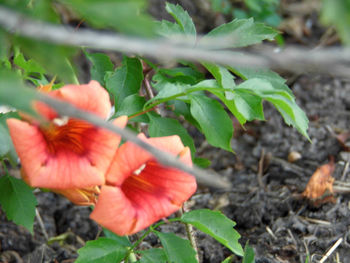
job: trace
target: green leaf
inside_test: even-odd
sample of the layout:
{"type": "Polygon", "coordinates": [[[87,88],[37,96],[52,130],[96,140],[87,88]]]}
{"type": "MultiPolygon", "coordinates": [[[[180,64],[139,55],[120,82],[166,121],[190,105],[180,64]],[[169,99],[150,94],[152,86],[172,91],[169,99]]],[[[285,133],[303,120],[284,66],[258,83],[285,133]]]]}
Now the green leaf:
{"type": "Polygon", "coordinates": [[[127,236],[119,236],[112,232],[107,229],[104,228],[103,231],[106,237],[106,238],[111,239],[116,241],[122,246],[127,247],[131,247],[132,245],[127,236]]]}
{"type": "Polygon", "coordinates": [[[30,75],[30,73],[34,73],[32,72],[44,74],[45,72],[45,71],[37,62],[32,59],[26,60],[23,55],[22,53],[18,53],[14,58],[13,63],[14,61],[14,64],[22,68],[24,71],[26,75],[30,75]]]}
{"type": "Polygon", "coordinates": [[[27,185],[21,180],[8,175],[0,177],[0,203],[2,207],[6,214],[7,218],[15,223],[23,226],[33,233],[33,226],[35,214],[35,209],[37,202],[31,188],[27,185]]]}
{"type": "Polygon", "coordinates": [[[228,151],[232,151],[230,144],[231,139],[233,134],[233,129],[232,122],[230,118],[222,106],[219,102],[213,99],[200,95],[191,96],[191,106],[190,110],[192,115],[200,125],[201,129],[209,143],[214,146],[219,147],[228,151]]]}
{"type": "Polygon", "coordinates": [[[281,89],[292,97],[294,98],[294,96],[291,90],[285,85],[286,81],[286,80],[276,73],[268,69],[259,69],[240,67],[235,67],[237,66],[233,67],[229,67],[230,70],[245,80],[255,78],[262,79],[266,80],[271,83],[273,87],[277,89],[281,89]]]}
{"type": "Polygon", "coordinates": [[[235,255],[231,255],[228,257],[223,261],[220,263],[232,263],[235,257],[235,255]]]}
{"type": "Polygon", "coordinates": [[[147,2],[143,0],[102,0],[98,1],[94,0],[59,0],[62,2],[71,7],[79,14],[90,24],[95,27],[105,29],[109,27],[121,32],[129,34],[145,36],[152,36],[154,31],[154,24],[153,20],[145,11],[147,2]]]}
{"type": "Polygon", "coordinates": [[[207,69],[214,77],[220,85],[222,88],[229,89],[233,89],[235,86],[234,78],[232,74],[224,67],[215,64],[204,62],[206,63],[202,63],[207,69]]]}
{"type": "Polygon", "coordinates": [[[183,35],[183,31],[179,24],[173,23],[169,21],[165,20],[161,20],[163,21],[156,21],[156,26],[157,24],[156,30],[157,34],[164,37],[170,38],[174,37],[173,38],[179,35],[183,35]]]}
{"type": "Polygon", "coordinates": [[[172,233],[162,233],[157,231],[153,232],[158,236],[160,240],[166,254],[167,260],[167,262],[172,263],[197,263],[196,256],[196,254],[189,241],[179,237],[172,233]]]}
{"type": "Polygon", "coordinates": [[[153,248],[151,249],[146,250],[142,251],[139,251],[139,252],[142,256],[140,260],[139,259],[139,263],[167,263],[167,258],[164,249],[157,248],[153,248]]]}
{"type": "Polygon", "coordinates": [[[58,76],[63,82],[68,83],[78,83],[74,70],[71,64],[70,60],[75,53],[76,49],[69,47],[55,45],[44,42],[41,42],[29,39],[23,38],[16,38],[16,42],[20,47],[20,49],[26,57],[32,58],[34,60],[38,63],[49,73],[53,76],[58,76]]]}
{"type": "Polygon", "coordinates": [[[8,130],[2,125],[0,125],[0,158],[1,158],[9,153],[12,146],[11,139],[9,135],[8,130]]]}
{"type": "Polygon", "coordinates": [[[7,70],[0,70],[0,104],[7,105],[31,114],[34,115],[36,114],[31,105],[32,101],[36,99],[36,94],[34,89],[25,88],[19,76],[12,72],[7,70]]]}
{"type": "Polygon", "coordinates": [[[79,256],[75,263],[102,263],[117,262],[121,262],[126,255],[127,251],[126,247],[120,245],[119,241],[103,237],[96,240],[86,242],[86,245],[78,250],[79,256]]]}
{"type": "Polygon", "coordinates": [[[175,5],[167,2],[165,8],[167,12],[171,15],[172,15],[176,22],[180,27],[182,31],[185,35],[190,36],[194,43],[196,39],[196,29],[191,17],[189,15],[180,5],[175,5]]]}
{"type": "Polygon", "coordinates": [[[168,81],[173,82],[179,82],[187,84],[195,84],[199,81],[203,80],[204,78],[204,74],[192,68],[188,67],[176,67],[178,68],[165,69],[161,69],[160,68],[157,74],[162,74],[169,77],[168,81]]]}
{"type": "Polygon", "coordinates": [[[8,59],[10,46],[10,42],[7,33],[1,29],[0,30],[0,62],[8,59]]]}
{"type": "Polygon", "coordinates": [[[308,126],[308,119],[306,115],[300,108],[296,103],[294,97],[290,94],[290,90],[288,88],[285,84],[281,85],[274,85],[263,79],[253,78],[244,82],[235,88],[238,90],[244,92],[249,92],[266,100],[272,103],[277,109],[281,114],[286,124],[294,126],[302,135],[309,139],[307,132],[308,126]]]}
{"type": "Polygon", "coordinates": [[[43,20],[52,23],[59,23],[60,19],[60,18],[54,10],[52,3],[52,1],[44,0],[37,0],[33,1],[29,0],[18,1],[8,0],[2,0],[0,3],[17,10],[18,11],[35,19],[39,20],[43,20]]]}
{"type": "Polygon", "coordinates": [[[329,25],[333,25],[338,32],[342,40],[345,44],[350,45],[350,0],[323,0],[322,3],[321,16],[321,20],[324,24],[329,25]]]}
{"type": "Polygon", "coordinates": [[[114,66],[110,59],[106,54],[102,53],[91,53],[85,52],[86,57],[91,61],[92,65],[91,69],[90,70],[91,75],[91,79],[98,81],[103,87],[105,84],[104,78],[107,71],[113,71],[114,66]]]}
{"type": "Polygon", "coordinates": [[[255,263],[255,256],[253,248],[249,246],[248,242],[247,242],[244,249],[244,253],[242,263],[255,263]]]}
{"type": "MultiPolygon", "coordinates": [[[[129,117],[138,112],[142,111],[144,106],[146,102],[145,98],[138,95],[138,94],[134,94],[125,98],[122,102],[119,109],[114,116],[118,117],[124,115],[129,116],[129,117]]],[[[134,117],[129,120],[132,122],[144,122],[148,123],[149,119],[147,115],[146,114],[142,114],[142,115],[134,117]]]]}
{"type": "Polygon", "coordinates": [[[265,120],[263,110],[262,99],[259,97],[249,93],[236,90],[231,93],[226,92],[226,99],[224,102],[235,116],[240,123],[243,124],[247,121],[258,120],[265,120]]]}
{"type": "Polygon", "coordinates": [[[291,125],[294,127],[303,135],[309,140],[311,140],[310,139],[307,133],[308,125],[308,119],[306,115],[302,110],[295,102],[295,101],[288,100],[284,97],[276,95],[265,99],[273,104],[280,113],[282,116],[284,120],[287,125],[291,125]]]}
{"type": "Polygon", "coordinates": [[[209,235],[228,248],[234,253],[240,256],[243,256],[243,250],[241,246],[238,241],[240,237],[239,233],[233,228],[236,223],[228,218],[219,211],[212,211],[208,209],[201,209],[199,210],[194,210],[190,212],[183,214],[181,220],[186,223],[190,224],[194,226],[201,231],[209,235]]]}
{"type": "Polygon", "coordinates": [[[254,68],[250,68],[239,66],[232,66],[228,69],[232,71],[232,72],[240,77],[245,80],[253,78],[261,78],[269,81],[278,83],[283,84],[287,81],[275,72],[268,69],[254,68]]]}
{"type": "Polygon", "coordinates": [[[212,46],[217,49],[218,48],[233,48],[242,47],[250,45],[259,43],[263,40],[273,40],[276,35],[277,35],[278,31],[261,23],[254,22],[253,17],[249,19],[236,19],[229,23],[220,26],[216,28],[211,31],[204,37],[200,40],[200,44],[205,45],[212,46]]]}
{"type": "Polygon", "coordinates": [[[19,118],[19,116],[17,112],[9,112],[5,113],[0,113],[0,157],[3,158],[7,158],[10,162],[12,166],[16,166],[18,157],[15,149],[12,142],[6,122],[7,118],[19,118]]]}
{"type": "Polygon", "coordinates": [[[204,169],[209,167],[211,165],[211,161],[205,158],[195,157],[197,158],[194,158],[193,162],[195,165],[204,169]]]}
{"type": "Polygon", "coordinates": [[[181,116],[182,115],[185,119],[187,121],[193,125],[199,130],[200,130],[200,127],[198,123],[193,117],[191,114],[190,109],[190,105],[180,100],[173,100],[168,103],[171,104],[174,106],[174,112],[177,116],[181,116]]]}
{"type": "MultiPolygon", "coordinates": [[[[220,98],[222,101],[235,116],[242,126],[247,120],[250,121],[255,119],[262,120],[264,119],[262,101],[259,97],[249,94],[237,91],[234,90],[235,86],[234,78],[230,72],[225,68],[221,66],[215,64],[207,63],[202,63],[215,78],[221,87],[227,90],[225,93],[223,93],[212,86],[208,86],[208,90],[220,98]]],[[[208,82],[203,82],[198,84],[198,86],[208,82]]]]}
{"type": "Polygon", "coordinates": [[[191,87],[190,85],[179,83],[163,82],[158,84],[155,88],[160,90],[156,96],[148,101],[147,100],[147,104],[150,104],[151,102],[158,101],[168,101],[174,99],[184,100],[188,100],[186,94],[186,90],[187,90],[191,87]]]}
{"type": "Polygon", "coordinates": [[[116,110],[117,112],[124,99],[128,96],[133,94],[137,94],[140,88],[143,79],[143,75],[142,64],[138,58],[131,58],[124,56],[122,66],[118,68],[115,72],[106,78],[106,87],[109,92],[113,95],[115,99],[115,104],[116,110]]]}
{"type": "Polygon", "coordinates": [[[150,122],[148,128],[149,135],[152,137],[158,137],[174,135],[178,135],[185,146],[187,146],[190,148],[192,157],[194,157],[194,154],[196,150],[195,147],[194,142],[192,138],[188,133],[186,129],[180,124],[178,120],[174,119],[155,116],[151,114],[149,114],[150,122]]]}

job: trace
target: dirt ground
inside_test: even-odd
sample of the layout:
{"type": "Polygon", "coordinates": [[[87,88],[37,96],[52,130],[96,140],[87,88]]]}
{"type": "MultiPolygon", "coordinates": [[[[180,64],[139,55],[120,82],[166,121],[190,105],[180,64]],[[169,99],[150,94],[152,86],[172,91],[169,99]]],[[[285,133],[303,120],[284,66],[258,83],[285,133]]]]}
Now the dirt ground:
{"type": "MultiPolygon", "coordinates": [[[[188,203],[189,208],[207,208],[219,210],[237,223],[236,229],[241,235],[242,246],[248,241],[255,251],[257,263],[293,262],[304,263],[307,254],[311,255],[309,262],[317,262],[342,237],[342,241],[326,262],[350,262],[350,195],[345,193],[336,194],[335,202],[323,204],[317,207],[301,197],[309,178],[319,166],[328,162],[331,155],[335,160],[335,171],[333,175],[338,182],[350,182],[349,162],[350,154],[336,139],[335,135],[350,131],[350,79],[345,80],[330,76],[306,75],[292,76],[288,74],[288,80],[298,103],[305,112],[310,120],[309,134],[311,143],[294,129],[285,125],[277,111],[269,104],[264,104],[266,121],[247,123],[245,132],[237,127],[232,143],[235,154],[230,153],[211,147],[199,135],[196,142],[199,156],[210,159],[212,163],[211,168],[232,182],[233,188],[225,192],[201,187],[188,203]],[[286,161],[290,152],[298,152],[302,157],[294,163],[286,161]]],[[[56,194],[37,192],[38,210],[45,229],[49,238],[57,237],[55,242],[48,244],[37,216],[35,223],[33,236],[24,228],[7,221],[4,214],[0,209],[0,262],[41,262],[64,263],[73,262],[77,255],[77,249],[83,246],[86,241],[94,239],[101,234],[101,229],[88,218],[90,211],[88,207],[78,207],[56,194]]],[[[203,233],[197,232],[196,236],[202,262],[214,263],[222,262],[231,252],[203,233]]],[[[149,248],[159,245],[159,241],[152,234],[141,244],[141,248],[149,248]]],[[[163,225],[161,230],[183,233],[183,227],[179,225],[163,225]]],[[[190,128],[191,134],[196,132],[190,128]]],[[[233,262],[241,262],[237,259],[233,262]]]]}

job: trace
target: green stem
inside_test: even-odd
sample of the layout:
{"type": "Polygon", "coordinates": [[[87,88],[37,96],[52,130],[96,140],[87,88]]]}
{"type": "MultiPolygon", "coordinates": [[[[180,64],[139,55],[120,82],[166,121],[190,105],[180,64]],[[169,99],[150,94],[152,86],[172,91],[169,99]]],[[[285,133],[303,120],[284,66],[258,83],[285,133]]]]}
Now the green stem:
{"type": "Polygon", "coordinates": [[[232,91],[230,90],[229,90],[221,88],[215,88],[201,87],[197,87],[195,88],[190,88],[185,91],[166,98],[161,99],[147,106],[142,110],[137,112],[130,116],[131,117],[135,117],[143,114],[146,113],[151,110],[158,105],[177,98],[179,97],[188,95],[194,92],[207,90],[208,91],[212,90],[219,91],[232,91]]]}

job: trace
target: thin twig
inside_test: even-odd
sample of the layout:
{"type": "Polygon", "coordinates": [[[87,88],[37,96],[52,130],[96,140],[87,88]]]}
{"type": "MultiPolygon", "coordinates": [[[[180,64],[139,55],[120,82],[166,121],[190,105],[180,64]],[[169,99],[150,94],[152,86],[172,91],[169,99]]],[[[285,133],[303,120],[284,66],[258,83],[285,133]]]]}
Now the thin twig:
{"type": "Polygon", "coordinates": [[[70,104],[65,102],[59,101],[48,96],[42,93],[37,94],[39,100],[50,106],[62,116],[68,116],[84,120],[93,124],[111,131],[119,135],[124,139],[136,144],[150,153],[161,163],[166,166],[170,166],[191,174],[195,176],[199,184],[201,184],[216,188],[226,189],[231,187],[231,183],[225,180],[213,171],[209,173],[195,166],[191,167],[180,161],[175,157],[166,152],[160,150],[137,137],[134,133],[126,128],[124,129],[110,123],[97,116],[78,109],[70,104]]]}
{"type": "Polygon", "coordinates": [[[327,252],[322,258],[319,262],[320,263],[321,263],[325,262],[328,258],[341,243],[343,240],[343,238],[339,238],[336,242],[327,252]]]}
{"type": "Polygon", "coordinates": [[[241,66],[282,69],[298,73],[314,72],[323,73],[330,73],[345,77],[349,77],[349,73],[350,49],[334,48],[311,50],[294,47],[289,47],[284,49],[277,53],[275,48],[268,47],[264,47],[247,51],[236,52],[225,50],[219,50],[226,46],[228,41],[233,42],[229,37],[208,39],[208,37],[205,42],[200,40],[195,47],[188,39],[179,36],[175,39],[168,40],[164,39],[149,39],[130,37],[109,32],[103,32],[87,29],[75,29],[69,26],[57,25],[46,23],[26,17],[19,13],[7,8],[0,6],[0,25],[6,30],[12,33],[23,36],[54,43],[72,46],[85,46],[92,49],[103,50],[110,50],[122,52],[129,54],[137,54],[158,59],[182,59],[192,61],[207,61],[225,65],[236,66],[241,66]]]}
{"type": "MultiPolygon", "coordinates": [[[[193,225],[186,223],[184,223],[185,225],[186,230],[188,238],[191,244],[191,245],[196,253],[196,257],[198,263],[199,261],[199,252],[197,244],[195,235],[195,231],[193,225]]],[[[187,204],[186,201],[183,205],[182,209],[179,210],[181,211],[181,215],[186,212],[188,212],[187,204]]]]}
{"type": "Polygon", "coordinates": [[[49,237],[44,225],[43,221],[39,212],[37,208],[35,209],[36,213],[36,217],[37,219],[43,234],[47,242],[48,239],[49,241],[49,237]]]}
{"type": "Polygon", "coordinates": [[[261,156],[258,164],[258,180],[259,186],[260,188],[265,190],[266,192],[266,187],[262,180],[264,167],[265,152],[264,147],[261,152],[261,156]]]}

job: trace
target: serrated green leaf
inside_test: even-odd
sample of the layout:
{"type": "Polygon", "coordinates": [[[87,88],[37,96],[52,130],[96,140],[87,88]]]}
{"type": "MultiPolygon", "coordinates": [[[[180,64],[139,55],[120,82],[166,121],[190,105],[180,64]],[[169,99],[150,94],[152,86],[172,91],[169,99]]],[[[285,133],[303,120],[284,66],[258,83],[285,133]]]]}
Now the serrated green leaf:
{"type": "Polygon", "coordinates": [[[232,122],[230,118],[220,103],[217,101],[208,97],[200,95],[191,96],[191,106],[190,110],[192,115],[200,125],[201,129],[205,136],[208,142],[214,146],[219,147],[228,151],[232,151],[230,144],[231,139],[233,134],[233,129],[232,122]]]}
{"type": "Polygon", "coordinates": [[[140,260],[139,259],[139,263],[167,263],[167,258],[164,249],[157,248],[153,248],[151,249],[146,250],[142,251],[139,251],[139,252],[142,256],[140,260]]]}
{"type": "Polygon", "coordinates": [[[268,69],[259,69],[240,67],[234,66],[236,67],[229,67],[230,70],[245,80],[255,78],[267,80],[269,82],[275,87],[281,89],[286,92],[292,97],[294,98],[294,96],[291,90],[285,85],[286,81],[286,80],[276,73],[268,69]]]}
{"type": "Polygon", "coordinates": [[[200,41],[200,45],[206,45],[214,47],[215,49],[220,48],[233,48],[242,47],[250,45],[259,43],[263,40],[273,40],[277,33],[276,29],[269,27],[262,23],[258,23],[254,22],[253,17],[248,19],[236,19],[229,23],[220,26],[216,28],[211,31],[204,37],[200,41]]]}
{"type": "Polygon", "coordinates": [[[37,202],[31,188],[23,182],[23,181],[8,175],[0,177],[0,203],[2,207],[6,214],[7,218],[15,223],[23,226],[33,233],[33,226],[35,214],[35,209],[37,202]]]}
{"type": "Polygon", "coordinates": [[[271,82],[276,82],[282,84],[283,84],[287,81],[275,72],[268,69],[256,68],[250,68],[239,66],[233,66],[227,68],[232,71],[232,72],[240,77],[245,80],[253,78],[260,78],[265,79],[271,82]]]}
{"type": "Polygon", "coordinates": [[[105,84],[104,78],[107,71],[113,71],[114,66],[110,59],[106,54],[102,53],[91,53],[85,52],[86,57],[91,61],[92,65],[92,66],[90,70],[91,75],[91,79],[98,81],[103,87],[105,84]]]}
{"type": "MultiPolygon", "coordinates": [[[[210,84],[208,87],[208,90],[220,98],[222,101],[242,125],[248,120],[249,121],[256,119],[260,120],[264,119],[262,103],[262,100],[258,97],[251,94],[240,92],[234,90],[235,86],[234,78],[230,72],[224,67],[215,64],[207,63],[202,63],[215,78],[221,87],[228,91],[224,92],[220,91],[210,84]]],[[[197,85],[201,85],[208,82],[204,82],[197,85]]]]}
{"type": "Polygon", "coordinates": [[[229,89],[233,89],[235,86],[234,78],[232,74],[224,67],[215,64],[204,62],[206,63],[202,63],[207,69],[214,77],[220,85],[222,88],[229,89]]]}
{"type": "Polygon", "coordinates": [[[350,0],[322,0],[321,16],[321,20],[324,24],[329,25],[333,25],[338,32],[342,40],[345,44],[350,45],[350,0]]]}
{"type": "Polygon", "coordinates": [[[196,254],[189,241],[179,237],[172,233],[163,233],[155,231],[154,233],[158,236],[164,249],[167,259],[169,263],[198,263],[196,259],[196,254]]]}
{"type": "Polygon", "coordinates": [[[236,90],[231,93],[227,92],[226,94],[226,99],[224,102],[242,125],[247,121],[258,120],[265,120],[263,110],[262,99],[259,97],[252,94],[236,90]]]}
{"type": "Polygon", "coordinates": [[[72,8],[85,20],[94,27],[106,29],[106,27],[112,28],[124,33],[129,34],[145,36],[152,36],[154,32],[154,24],[153,20],[145,11],[147,2],[143,0],[102,0],[98,1],[94,0],[59,0],[72,8]]]}
{"type": "Polygon", "coordinates": [[[143,78],[143,72],[141,63],[138,58],[131,58],[124,56],[122,66],[116,69],[116,71],[108,77],[106,77],[106,87],[109,92],[113,95],[115,99],[115,103],[116,111],[118,111],[121,105],[123,100],[130,95],[137,94],[141,86],[143,78]]]}
{"type": "Polygon", "coordinates": [[[171,21],[163,20],[161,21],[156,21],[156,31],[158,35],[168,38],[176,37],[176,36],[184,34],[183,33],[183,31],[179,24],[170,22],[171,21]]]}
{"type": "Polygon", "coordinates": [[[243,256],[243,250],[241,246],[238,241],[240,237],[239,233],[233,228],[236,224],[235,222],[229,219],[219,211],[212,211],[208,209],[202,209],[198,210],[194,210],[186,213],[182,216],[181,220],[186,223],[190,224],[194,226],[201,231],[209,235],[228,248],[233,252],[239,256],[243,256]]]}
{"type": "Polygon", "coordinates": [[[242,261],[242,263],[255,263],[255,256],[253,248],[249,246],[248,242],[247,242],[244,249],[244,253],[242,261]]]}
{"type": "Polygon", "coordinates": [[[18,53],[14,58],[14,61],[13,59],[14,64],[20,67],[24,70],[25,74],[28,75],[33,72],[38,73],[44,74],[45,72],[44,68],[35,61],[32,59],[26,60],[23,55],[22,53],[18,53]]]}
{"type": "Polygon", "coordinates": [[[190,148],[192,157],[194,157],[194,154],[196,150],[195,147],[193,139],[188,133],[186,129],[180,124],[178,120],[174,119],[155,116],[151,114],[149,114],[150,122],[148,128],[149,135],[152,137],[158,137],[174,135],[178,135],[185,146],[187,146],[190,148]]]}
{"type": "MultiPolygon", "coordinates": [[[[138,112],[142,111],[144,106],[146,102],[145,98],[138,95],[138,94],[134,94],[125,98],[122,102],[119,109],[114,116],[118,117],[124,115],[129,116],[129,117],[138,112]]],[[[142,114],[142,115],[134,117],[130,119],[128,119],[132,122],[144,122],[148,123],[149,122],[149,118],[146,114],[142,114]]]]}
{"type": "Polygon", "coordinates": [[[235,88],[236,90],[244,92],[249,92],[255,95],[272,103],[277,109],[281,114],[286,124],[294,126],[302,135],[309,139],[307,132],[308,126],[308,119],[306,115],[300,108],[296,103],[294,97],[290,93],[290,91],[286,85],[274,85],[267,81],[263,79],[252,78],[244,82],[235,88]]]}
{"type": "Polygon", "coordinates": [[[106,237],[106,238],[111,239],[116,241],[122,246],[127,247],[131,247],[132,245],[127,236],[119,236],[112,232],[107,229],[104,228],[103,231],[106,237]]]}
{"type": "Polygon", "coordinates": [[[179,4],[175,5],[167,2],[165,8],[167,12],[171,15],[172,15],[176,22],[180,27],[184,35],[189,36],[190,36],[194,44],[196,40],[196,29],[191,17],[189,15],[179,4]]]}
{"type": "Polygon", "coordinates": [[[111,239],[102,237],[96,240],[86,242],[86,245],[78,250],[79,256],[75,263],[104,263],[117,262],[121,262],[126,255],[127,251],[126,247],[120,245],[120,243],[116,240],[111,239]]]}
{"type": "Polygon", "coordinates": [[[307,133],[308,125],[308,119],[305,113],[295,102],[296,101],[287,100],[286,98],[282,96],[276,95],[277,96],[266,97],[265,99],[273,104],[280,113],[282,116],[286,124],[291,125],[297,129],[300,133],[310,140],[310,139],[307,133]]]}
{"type": "Polygon", "coordinates": [[[248,91],[262,98],[264,98],[271,95],[279,95],[284,97],[289,100],[294,100],[294,96],[286,85],[273,85],[271,82],[264,79],[258,78],[252,78],[245,81],[235,88],[237,90],[248,92],[248,91]]]}

